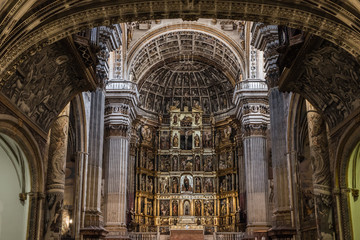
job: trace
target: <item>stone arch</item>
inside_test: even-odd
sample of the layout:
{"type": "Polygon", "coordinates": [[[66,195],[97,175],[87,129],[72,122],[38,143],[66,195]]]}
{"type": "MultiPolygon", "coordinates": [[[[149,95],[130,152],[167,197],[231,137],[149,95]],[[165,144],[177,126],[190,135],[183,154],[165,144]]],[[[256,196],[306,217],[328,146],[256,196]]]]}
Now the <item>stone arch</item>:
{"type": "Polygon", "coordinates": [[[24,193],[23,197],[29,201],[29,206],[27,228],[27,239],[39,239],[42,233],[41,224],[40,224],[42,217],[41,215],[44,196],[44,174],[43,157],[40,151],[39,143],[27,126],[14,117],[10,116],[11,115],[0,114],[0,133],[15,142],[21,150],[26,158],[30,174],[30,192],[24,193]]]}
{"type": "Polygon", "coordinates": [[[87,143],[86,145],[87,134],[86,130],[87,128],[83,95],[78,93],[71,102],[70,107],[69,122],[68,141],[66,163],[65,185],[64,200],[64,208],[63,216],[65,216],[65,224],[62,228],[63,231],[70,235],[79,235],[80,231],[82,215],[82,206],[86,206],[84,197],[87,194],[82,194],[86,191],[84,188],[84,181],[87,176],[85,171],[87,162],[87,143]],[[70,223],[71,219],[73,223],[70,223]],[[72,224],[72,227],[69,226],[72,224]]]}
{"type": "Polygon", "coordinates": [[[359,126],[360,122],[359,118],[355,118],[342,132],[341,138],[339,139],[336,150],[335,156],[334,185],[334,189],[336,204],[336,210],[338,213],[337,220],[338,224],[337,228],[340,236],[344,236],[344,239],[353,239],[352,226],[350,203],[349,201],[352,194],[348,184],[348,172],[350,159],[351,155],[359,142],[360,142],[360,128],[359,126]]]}
{"type": "Polygon", "coordinates": [[[0,35],[3,39],[0,46],[0,72],[4,71],[10,64],[14,64],[14,60],[20,57],[24,58],[28,51],[33,52],[81,30],[98,26],[129,21],[170,18],[182,18],[186,20],[195,20],[199,18],[238,19],[262,22],[269,24],[284,25],[315,34],[342,47],[356,57],[360,55],[360,37],[356,6],[343,2],[339,3],[311,0],[306,2],[280,1],[267,0],[259,3],[250,0],[234,1],[207,1],[197,0],[193,1],[175,0],[162,0],[137,2],[131,1],[89,1],[85,3],[76,0],[72,5],[49,4],[45,1],[37,4],[35,9],[31,9],[31,5],[9,4],[4,6],[3,11],[9,13],[4,21],[4,30],[0,35]],[[20,24],[15,29],[11,20],[18,11],[23,12],[18,16],[20,24]],[[44,15],[36,14],[40,9],[44,15]],[[57,9],[56,14],[51,10],[57,9]]]}
{"type": "MultiPolygon", "coordinates": [[[[129,58],[127,64],[128,68],[126,72],[127,78],[130,79],[129,75],[132,68],[136,61],[136,57],[138,56],[140,51],[144,49],[144,47],[153,40],[155,40],[161,36],[170,32],[186,32],[201,33],[209,36],[213,38],[221,41],[229,50],[234,56],[238,62],[239,66],[239,70],[244,74],[246,71],[246,58],[244,54],[245,49],[241,49],[238,43],[220,31],[214,28],[209,27],[204,24],[196,23],[184,23],[180,24],[178,23],[157,28],[147,33],[135,42],[132,46],[129,51],[129,58]]],[[[226,72],[226,69],[220,64],[215,61],[210,61],[210,59],[205,57],[201,57],[208,60],[208,64],[214,65],[216,67],[226,72]]],[[[153,66],[148,68],[144,73],[151,71],[151,69],[163,64],[162,61],[153,66]]],[[[237,76],[229,76],[233,83],[237,82],[237,76]]],[[[200,56],[198,60],[202,60],[200,56]]]]}
{"type": "Polygon", "coordinates": [[[301,226],[298,234],[300,234],[302,238],[309,239],[315,234],[316,236],[316,231],[312,231],[311,229],[306,229],[306,224],[315,224],[315,209],[312,205],[314,201],[313,198],[314,194],[312,177],[313,173],[310,156],[307,113],[305,105],[306,101],[303,97],[298,94],[292,94],[289,108],[290,110],[288,118],[287,145],[291,168],[292,181],[290,188],[292,205],[294,206],[293,215],[296,225],[301,226]]]}

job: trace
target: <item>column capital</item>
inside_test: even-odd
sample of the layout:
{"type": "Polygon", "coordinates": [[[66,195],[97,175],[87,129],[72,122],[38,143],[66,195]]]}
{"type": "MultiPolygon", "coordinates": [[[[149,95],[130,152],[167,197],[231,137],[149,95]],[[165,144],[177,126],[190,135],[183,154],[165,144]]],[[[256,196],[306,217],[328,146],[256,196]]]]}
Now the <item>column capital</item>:
{"type": "Polygon", "coordinates": [[[130,137],[131,133],[130,132],[130,125],[126,124],[107,124],[105,127],[105,137],[123,137],[127,138],[130,137]]]}
{"type": "MultiPolygon", "coordinates": [[[[255,126],[262,125],[267,126],[269,123],[269,116],[268,93],[268,89],[265,80],[261,79],[247,79],[238,83],[235,88],[233,100],[236,106],[236,116],[241,122],[242,126],[252,126],[254,127],[246,127],[246,129],[258,129],[255,126]]],[[[251,130],[250,132],[255,132],[251,130]]]]}
{"type": "Polygon", "coordinates": [[[243,125],[243,131],[244,137],[257,136],[266,136],[266,134],[267,128],[268,128],[266,123],[254,123],[252,124],[247,124],[243,125]]]}

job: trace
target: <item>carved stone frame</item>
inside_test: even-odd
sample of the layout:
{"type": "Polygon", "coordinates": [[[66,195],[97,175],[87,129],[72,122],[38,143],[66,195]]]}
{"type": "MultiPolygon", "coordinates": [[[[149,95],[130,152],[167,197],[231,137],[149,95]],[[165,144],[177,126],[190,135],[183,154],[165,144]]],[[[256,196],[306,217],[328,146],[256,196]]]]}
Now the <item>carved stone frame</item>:
{"type": "Polygon", "coordinates": [[[43,218],[42,213],[44,193],[44,172],[43,159],[38,144],[35,139],[35,137],[29,129],[18,119],[12,116],[4,114],[0,114],[0,133],[2,133],[13,139],[19,146],[24,153],[27,159],[30,172],[30,185],[32,194],[28,194],[27,198],[29,202],[29,211],[27,227],[27,235],[26,239],[40,239],[42,234],[42,222],[43,218]]]}
{"type": "Polygon", "coordinates": [[[360,140],[360,121],[359,116],[355,116],[347,121],[352,122],[343,128],[345,129],[340,129],[338,135],[340,135],[337,142],[337,146],[335,158],[334,181],[334,191],[335,199],[337,199],[337,207],[336,211],[337,213],[335,217],[337,221],[338,227],[336,225],[338,234],[342,233],[343,239],[353,239],[353,234],[352,229],[350,208],[349,199],[350,194],[347,182],[347,171],[350,157],[352,152],[360,140]]]}

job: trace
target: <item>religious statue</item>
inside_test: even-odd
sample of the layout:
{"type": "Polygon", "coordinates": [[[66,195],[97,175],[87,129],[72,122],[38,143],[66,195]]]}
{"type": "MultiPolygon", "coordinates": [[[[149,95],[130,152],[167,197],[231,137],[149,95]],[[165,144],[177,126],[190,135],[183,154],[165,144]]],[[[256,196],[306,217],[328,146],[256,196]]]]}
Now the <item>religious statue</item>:
{"type": "Polygon", "coordinates": [[[147,127],[149,126],[145,126],[141,128],[141,133],[142,139],[146,142],[150,143],[152,140],[153,135],[152,134],[151,128],[147,127]]]}
{"type": "Polygon", "coordinates": [[[195,203],[195,216],[201,216],[201,201],[200,200],[196,200],[195,203]]]}
{"type": "Polygon", "coordinates": [[[196,134],[194,138],[194,146],[196,147],[200,147],[200,138],[198,134],[196,134]]]}
{"type": "Polygon", "coordinates": [[[195,118],[195,125],[199,125],[200,115],[199,113],[196,113],[195,118]]]}
{"type": "Polygon", "coordinates": [[[146,179],[145,175],[143,175],[141,181],[141,190],[146,191],[146,180],[145,177],[146,179]]]}
{"type": "Polygon", "coordinates": [[[177,201],[173,201],[172,204],[172,216],[178,216],[178,202],[177,201]]]}
{"type": "Polygon", "coordinates": [[[201,193],[201,182],[200,178],[195,178],[195,190],[197,193],[201,193]]]}
{"type": "Polygon", "coordinates": [[[141,151],[140,166],[141,167],[145,167],[146,159],[147,159],[146,156],[146,152],[145,151],[141,151]]]}
{"type": "Polygon", "coordinates": [[[181,157],[181,170],[185,170],[186,164],[186,158],[185,157],[181,157]]]}
{"type": "Polygon", "coordinates": [[[230,168],[231,168],[233,164],[232,163],[232,158],[231,153],[227,153],[227,167],[230,168]]]}
{"type": "Polygon", "coordinates": [[[221,215],[223,215],[223,216],[227,214],[227,209],[226,200],[223,200],[221,204],[221,215]]]}
{"type": "Polygon", "coordinates": [[[185,170],[190,171],[191,171],[193,167],[192,158],[190,157],[188,157],[186,161],[185,170]]]}
{"type": "Polygon", "coordinates": [[[211,131],[204,131],[203,134],[203,147],[206,148],[211,148],[212,146],[212,140],[211,131]]]}
{"type": "Polygon", "coordinates": [[[153,192],[153,179],[150,177],[148,177],[148,184],[147,191],[149,192],[153,192]]]}
{"type": "Polygon", "coordinates": [[[211,216],[213,215],[213,211],[214,207],[213,206],[213,202],[209,201],[206,201],[204,204],[204,212],[206,216],[211,216]]]}
{"type": "Polygon", "coordinates": [[[167,201],[160,201],[160,210],[161,216],[168,216],[169,214],[169,202],[167,201]]]}
{"type": "Polygon", "coordinates": [[[176,114],[173,116],[173,125],[176,125],[178,122],[178,118],[176,114]]]}
{"type": "Polygon", "coordinates": [[[206,171],[212,171],[212,158],[213,157],[209,156],[205,159],[207,159],[206,164],[206,171]]]}
{"type": "Polygon", "coordinates": [[[160,192],[163,193],[168,193],[168,186],[167,179],[165,178],[161,178],[160,181],[160,192]]]}
{"type": "Polygon", "coordinates": [[[173,166],[173,171],[177,171],[178,169],[178,157],[177,156],[173,156],[172,158],[173,166]]]}
{"type": "Polygon", "coordinates": [[[172,192],[174,193],[178,193],[178,180],[175,176],[172,181],[172,192]]]}
{"type": "Polygon", "coordinates": [[[213,186],[212,179],[210,178],[206,178],[205,184],[203,185],[205,185],[204,188],[205,192],[213,192],[213,186]]]}
{"type": "Polygon", "coordinates": [[[173,138],[173,147],[178,147],[179,141],[178,135],[176,132],[173,138]]]}
{"type": "Polygon", "coordinates": [[[184,215],[190,215],[190,202],[189,201],[185,201],[184,204],[184,215]]]}
{"type": "Polygon", "coordinates": [[[232,131],[230,126],[228,126],[224,128],[224,132],[222,133],[224,133],[224,137],[226,140],[230,139],[231,131],[232,131]]]}
{"type": "Polygon", "coordinates": [[[185,176],[182,181],[181,191],[191,191],[193,190],[192,185],[192,179],[190,180],[188,176],[185,176]]]}
{"type": "Polygon", "coordinates": [[[148,169],[150,170],[154,170],[153,160],[150,159],[148,165],[148,169]]]}
{"type": "Polygon", "coordinates": [[[200,156],[197,155],[195,158],[195,171],[200,171],[200,156]]]}
{"type": "Polygon", "coordinates": [[[220,184],[220,191],[221,193],[226,191],[226,180],[227,179],[223,178],[220,184]]]}
{"type": "Polygon", "coordinates": [[[189,180],[187,176],[185,176],[184,181],[182,188],[182,191],[190,191],[190,186],[191,188],[189,180]]]}
{"type": "Polygon", "coordinates": [[[152,204],[151,202],[147,204],[147,215],[152,215],[153,211],[152,204]]]}

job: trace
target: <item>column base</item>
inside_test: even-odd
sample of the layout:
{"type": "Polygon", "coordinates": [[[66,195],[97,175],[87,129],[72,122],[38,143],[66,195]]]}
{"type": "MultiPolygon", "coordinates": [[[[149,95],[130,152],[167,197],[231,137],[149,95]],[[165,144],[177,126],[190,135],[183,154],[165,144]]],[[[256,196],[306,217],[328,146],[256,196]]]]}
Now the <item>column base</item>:
{"type": "Polygon", "coordinates": [[[85,214],[85,225],[84,227],[80,229],[80,233],[83,237],[83,239],[104,239],[108,232],[103,226],[103,218],[100,211],[94,210],[87,210],[85,214]]]}
{"type": "Polygon", "coordinates": [[[285,209],[275,209],[273,212],[273,224],[274,228],[291,228],[292,220],[291,217],[291,210],[287,208],[283,208],[285,209]]]}
{"type": "Polygon", "coordinates": [[[107,231],[109,232],[105,239],[110,240],[126,239],[130,239],[129,237],[127,228],[124,226],[106,226],[107,231]]]}
{"type": "Polygon", "coordinates": [[[85,228],[80,229],[80,233],[84,240],[91,239],[91,240],[104,239],[108,233],[108,232],[105,228],[101,227],[89,226],[87,227],[83,227],[85,228]]]}
{"type": "Polygon", "coordinates": [[[258,239],[264,240],[268,239],[268,232],[270,228],[270,226],[268,225],[248,225],[246,229],[246,231],[249,235],[254,237],[258,239]]]}
{"type": "Polygon", "coordinates": [[[274,227],[269,230],[268,235],[272,240],[285,240],[292,239],[296,234],[297,233],[295,228],[289,227],[274,227]]]}

